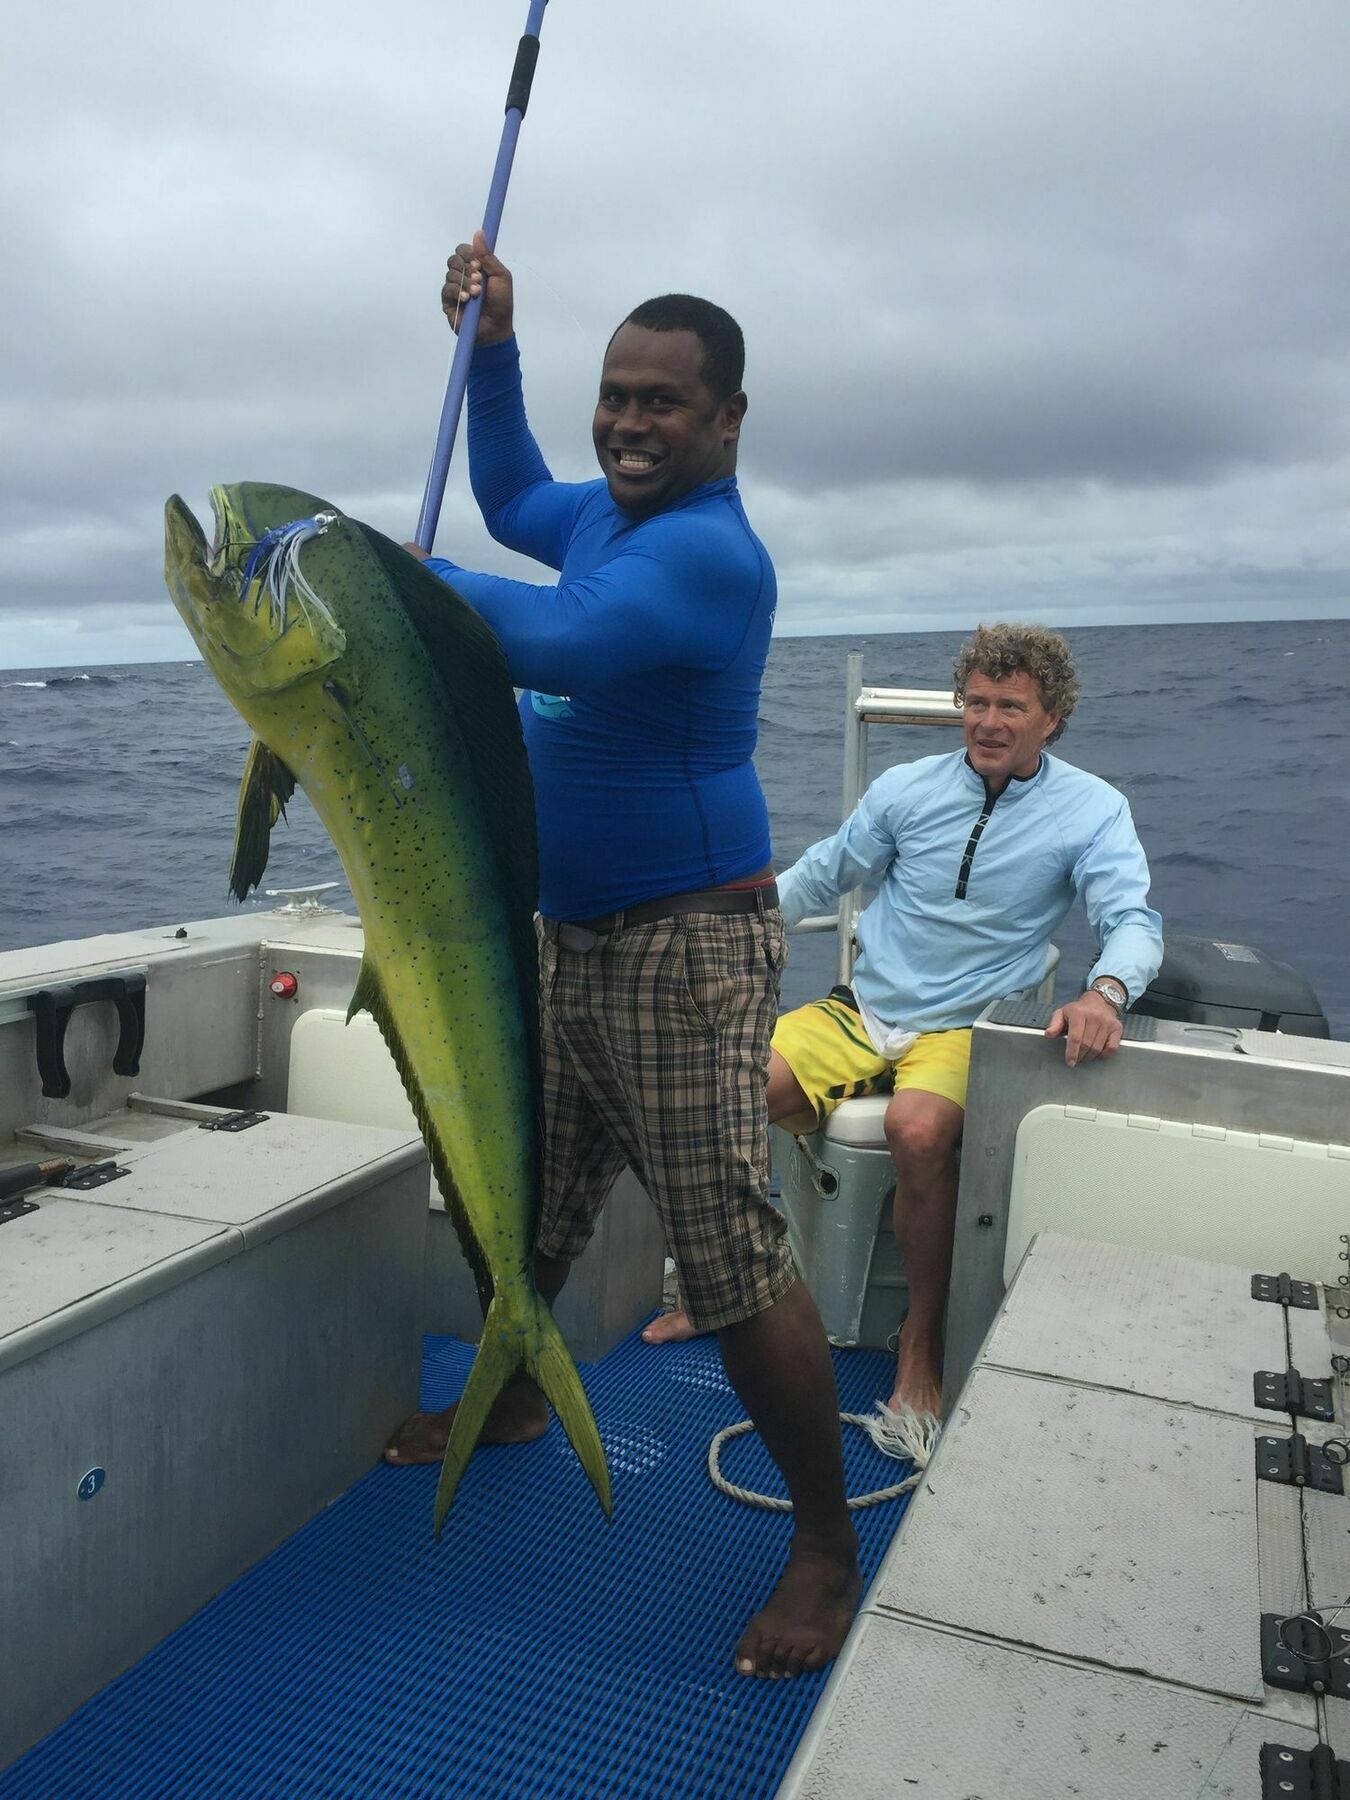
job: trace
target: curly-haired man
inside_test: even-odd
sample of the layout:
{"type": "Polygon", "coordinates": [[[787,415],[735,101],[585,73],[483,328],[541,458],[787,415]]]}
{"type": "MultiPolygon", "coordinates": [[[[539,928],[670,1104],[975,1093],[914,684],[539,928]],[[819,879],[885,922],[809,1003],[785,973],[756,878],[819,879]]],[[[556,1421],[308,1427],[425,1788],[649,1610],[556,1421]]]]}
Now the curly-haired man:
{"type": "MultiPolygon", "coordinates": [[[[1108,783],[1046,753],[1062,733],[1079,694],[1073,664],[1064,639],[1039,627],[982,626],[960,652],[954,668],[954,697],[963,710],[964,749],[891,768],[875,781],[837,833],[811,847],[777,883],[787,923],[830,908],[859,885],[877,890],[859,918],[853,984],[780,1018],[773,1037],[768,1090],[769,1118],[799,1131],[815,1129],[844,1098],[891,1091],[884,1125],[897,1176],[894,1222],[911,1293],[890,1404],[936,1414],[940,1409],[942,1337],[957,1199],[956,1149],[962,1132],[972,1024],[990,1002],[1042,981],[1052,934],[1080,895],[1101,949],[1083,994],[1054,1011],[1046,1035],[1064,1038],[1070,1066],[1113,1054],[1122,1036],[1121,1014],[1155,976],[1162,957],[1161,917],[1147,905],[1149,874],[1125,798],[1108,783]]],[[[689,1335],[678,1313],[647,1327],[649,1342],[689,1335]]]]}

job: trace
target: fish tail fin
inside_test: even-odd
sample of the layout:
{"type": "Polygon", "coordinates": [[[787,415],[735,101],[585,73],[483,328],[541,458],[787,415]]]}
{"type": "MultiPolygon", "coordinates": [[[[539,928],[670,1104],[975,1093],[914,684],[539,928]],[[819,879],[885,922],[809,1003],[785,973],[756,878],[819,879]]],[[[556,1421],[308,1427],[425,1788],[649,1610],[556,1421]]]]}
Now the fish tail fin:
{"type": "Polygon", "coordinates": [[[544,1300],[530,1291],[523,1307],[520,1291],[497,1292],[488,1310],[477,1354],[456,1410],[441,1469],[435,1501],[434,1524],[438,1535],[494,1400],[511,1375],[522,1365],[538,1384],[556,1412],[608,1518],[611,1511],[610,1481],[604,1452],[590,1406],[573,1360],[544,1300]]]}
{"type": "Polygon", "coordinates": [[[546,1304],[539,1299],[538,1331],[524,1364],[547,1397],[564,1428],[569,1441],[593,1487],[606,1518],[611,1517],[612,1499],[608,1466],[596,1423],[572,1356],[546,1304]]]}

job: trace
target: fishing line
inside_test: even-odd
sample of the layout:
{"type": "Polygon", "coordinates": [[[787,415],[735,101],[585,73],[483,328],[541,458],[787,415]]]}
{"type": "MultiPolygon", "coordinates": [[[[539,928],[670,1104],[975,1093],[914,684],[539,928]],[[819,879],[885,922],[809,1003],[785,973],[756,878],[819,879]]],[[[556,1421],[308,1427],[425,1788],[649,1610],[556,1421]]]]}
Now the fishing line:
{"type": "Polygon", "coordinates": [[[589,349],[594,340],[594,324],[586,326],[571,303],[571,287],[559,281],[552,271],[553,265],[538,265],[533,263],[528,253],[512,253],[512,271],[525,273],[532,291],[536,289],[550,301],[552,313],[564,313],[573,330],[578,348],[589,349]]]}
{"type": "MultiPolygon", "coordinates": [[[[455,297],[453,325],[455,320],[459,320],[461,326],[463,322],[463,311],[466,303],[464,297],[468,272],[467,265],[462,265],[459,274],[459,284],[455,297]]],[[[456,326],[456,331],[460,328],[456,326]]]]}

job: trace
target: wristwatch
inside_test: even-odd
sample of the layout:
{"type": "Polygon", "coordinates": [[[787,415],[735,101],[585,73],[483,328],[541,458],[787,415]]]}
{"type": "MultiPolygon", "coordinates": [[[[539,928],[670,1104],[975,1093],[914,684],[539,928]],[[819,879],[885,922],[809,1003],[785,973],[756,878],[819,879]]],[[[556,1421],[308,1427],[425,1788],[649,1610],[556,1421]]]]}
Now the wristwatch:
{"type": "Polygon", "coordinates": [[[1101,976],[1092,982],[1090,990],[1099,994],[1119,1012],[1127,1008],[1129,995],[1123,985],[1109,976],[1101,976]]]}

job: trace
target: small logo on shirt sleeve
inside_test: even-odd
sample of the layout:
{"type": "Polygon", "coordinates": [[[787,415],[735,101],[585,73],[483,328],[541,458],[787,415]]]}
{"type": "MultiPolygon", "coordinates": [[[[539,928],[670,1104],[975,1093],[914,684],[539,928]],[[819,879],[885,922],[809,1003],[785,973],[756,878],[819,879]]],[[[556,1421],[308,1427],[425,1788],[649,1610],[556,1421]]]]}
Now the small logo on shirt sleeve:
{"type": "Polygon", "coordinates": [[[548,695],[531,690],[531,704],[535,713],[548,719],[568,719],[574,716],[569,695],[548,695]]]}

